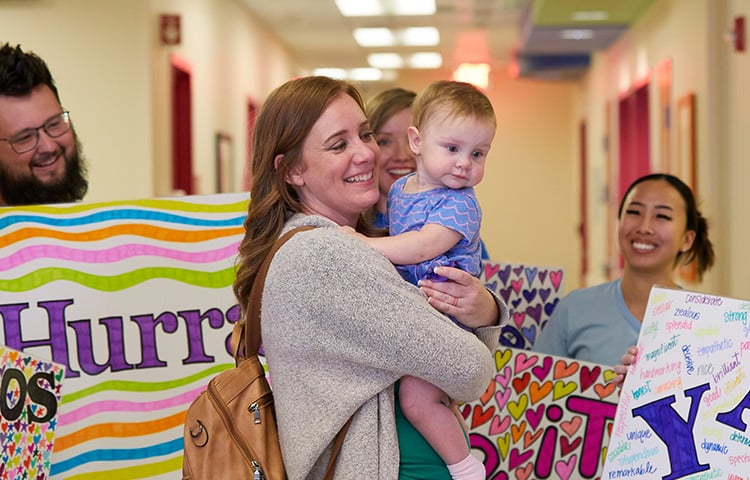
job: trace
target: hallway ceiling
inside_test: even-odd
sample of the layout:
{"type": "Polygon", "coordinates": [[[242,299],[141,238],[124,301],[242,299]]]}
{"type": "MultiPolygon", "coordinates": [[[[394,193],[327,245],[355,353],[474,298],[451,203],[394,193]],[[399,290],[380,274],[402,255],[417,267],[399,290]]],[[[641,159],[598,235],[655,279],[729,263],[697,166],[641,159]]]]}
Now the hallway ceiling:
{"type": "Polygon", "coordinates": [[[270,33],[279,39],[299,62],[311,69],[324,67],[350,69],[368,66],[367,57],[368,53],[393,52],[406,55],[424,51],[436,51],[442,54],[446,76],[461,62],[486,62],[494,69],[515,68],[518,75],[557,79],[576,78],[588,67],[590,52],[607,48],[654,0],[436,0],[436,14],[431,16],[343,17],[332,0],[243,0],[251,14],[267,27],[270,33]],[[441,41],[438,47],[397,47],[363,48],[356,43],[352,34],[353,28],[364,27],[404,28],[413,26],[433,26],[439,29],[441,41]]]}

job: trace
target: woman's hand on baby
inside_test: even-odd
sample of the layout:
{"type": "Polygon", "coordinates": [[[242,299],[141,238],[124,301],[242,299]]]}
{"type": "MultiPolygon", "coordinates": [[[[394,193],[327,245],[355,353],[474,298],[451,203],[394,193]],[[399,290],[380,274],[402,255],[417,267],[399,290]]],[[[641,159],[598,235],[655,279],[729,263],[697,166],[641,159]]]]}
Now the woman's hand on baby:
{"type": "Polygon", "coordinates": [[[441,281],[421,280],[419,285],[431,305],[439,311],[450,315],[467,327],[474,328],[496,324],[498,319],[498,309],[493,297],[479,279],[460,269],[449,267],[437,267],[434,272],[449,281],[441,281]]]}

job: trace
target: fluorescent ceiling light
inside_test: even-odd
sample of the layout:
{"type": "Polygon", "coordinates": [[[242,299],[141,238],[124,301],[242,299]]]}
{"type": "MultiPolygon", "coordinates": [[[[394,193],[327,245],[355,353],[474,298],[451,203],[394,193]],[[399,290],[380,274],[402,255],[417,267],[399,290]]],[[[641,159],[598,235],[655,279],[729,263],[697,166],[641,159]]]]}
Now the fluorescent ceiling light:
{"type": "Polygon", "coordinates": [[[560,32],[561,38],[567,40],[591,40],[594,36],[594,32],[589,29],[565,29],[560,32]]]}
{"type": "Polygon", "coordinates": [[[404,64],[403,58],[399,55],[395,53],[374,53],[367,56],[368,63],[371,67],[383,69],[393,69],[402,68],[404,64]]]}
{"type": "Polygon", "coordinates": [[[355,39],[360,46],[367,47],[394,46],[396,42],[393,32],[387,28],[356,28],[353,33],[355,39]]]}
{"type": "Polygon", "coordinates": [[[434,15],[436,11],[435,0],[392,0],[390,1],[384,0],[384,2],[387,6],[387,10],[391,13],[397,15],[434,15]]]}
{"type": "Polygon", "coordinates": [[[374,68],[356,68],[349,71],[349,79],[357,81],[376,81],[382,79],[382,73],[380,69],[374,68]]]}
{"type": "Polygon", "coordinates": [[[419,69],[429,69],[440,68],[442,65],[442,56],[438,53],[424,52],[422,53],[415,53],[410,56],[408,62],[409,67],[419,69]]]}
{"type": "Polygon", "coordinates": [[[395,15],[411,16],[418,15],[434,15],[436,11],[435,0],[334,0],[340,12],[343,16],[372,16],[395,15]]]}
{"type": "Polygon", "coordinates": [[[590,21],[604,21],[608,19],[608,13],[605,11],[576,11],[571,14],[571,18],[575,21],[581,22],[590,21]]]}
{"type": "Polygon", "coordinates": [[[346,79],[347,75],[346,71],[344,69],[336,68],[319,68],[313,70],[313,75],[324,76],[336,79],[342,79],[340,80],[346,79]]]}
{"type": "Polygon", "coordinates": [[[398,36],[401,45],[408,46],[432,46],[440,44],[440,38],[439,31],[433,27],[412,27],[399,31],[398,36]]]}
{"type": "Polygon", "coordinates": [[[386,14],[379,0],[335,0],[336,5],[343,16],[377,16],[386,14]]]}

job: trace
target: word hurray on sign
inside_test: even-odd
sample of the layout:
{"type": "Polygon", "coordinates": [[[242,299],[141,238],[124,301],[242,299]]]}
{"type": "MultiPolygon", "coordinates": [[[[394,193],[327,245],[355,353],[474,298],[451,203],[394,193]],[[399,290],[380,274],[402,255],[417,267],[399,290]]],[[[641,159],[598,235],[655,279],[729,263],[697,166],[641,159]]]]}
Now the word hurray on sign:
{"type": "Polygon", "coordinates": [[[560,268],[521,264],[484,262],[479,279],[507,303],[510,313],[510,321],[503,327],[500,339],[501,345],[519,349],[531,349],[539,333],[546,323],[564,293],[564,270],[560,268]]]}
{"type": "Polygon", "coordinates": [[[31,479],[48,478],[51,464],[61,393],[65,370],[64,366],[0,345],[0,480],[31,479]]]}
{"type": "Polygon", "coordinates": [[[480,399],[462,406],[462,413],[470,429],[470,443],[475,453],[484,461],[488,480],[523,480],[540,479],[571,480],[599,478],[606,454],[618,400],[618,393],[611,381],[615,375],[611,367],[524,350],[500,347],[495,353],[496,376],[480,399]]]}
{"type": "MultiPolygon", "coordinates": [[[[53,361],[65,368],[62,401],[57,409],[54,450],[51,461],[44,459],[51,479],[104,478],[170,480],[179,477],[182,464],[184,418],[188,406],[204,390],[211,376],[234,365],[228,344],[233,325],[241,316],[231,287],[235,274],[234,266],[249,199],[245,194],[204,195],[85,204],[43,205],[0,209],[0,345],[53,361]]],[[[52,396],[36,389],[33,379],[25,393],[32,403],[30,414],[40,416],[33,404],[52,396]]],[[[59,370],[55,377],[58,388],[63,372],[59,370]]],[[[1,468],[10,468],[4,457],[1,468]]]]}
{"type": "Polygon", "coordinates": [[[727,480],[746,480],[750,471],[750,379],[747,375],[750,348],[749,301],[678,290],[653,287],[639,337],[636,361],[631,367],[624,383],[602,480],[634,477],[645,479],[674,480],[685,478],[692,480],[720,479],[727,480]]]}

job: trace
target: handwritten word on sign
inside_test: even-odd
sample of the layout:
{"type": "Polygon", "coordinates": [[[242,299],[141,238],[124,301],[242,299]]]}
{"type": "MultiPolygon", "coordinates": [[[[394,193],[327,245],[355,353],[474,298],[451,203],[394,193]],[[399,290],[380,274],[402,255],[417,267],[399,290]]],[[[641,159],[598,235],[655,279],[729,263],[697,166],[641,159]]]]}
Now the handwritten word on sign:
{"type": "Polygon", "coordinates": [[[470,442],[472,447],[484,460],[488,480],[524,480],[538,478],[564,480],[597,478],[600,473],[614,419],[618,396],[615,386],[610,382],[614,376],[611,367],[511,348],[500,348],[495,353],[497,375],[480,399],[463,406],[463,414],[470,428],[470,442]]]}
{"type": "Polygon", "coordinates": [[[651,293],[639,339],[636,363],[632,365],[624,383],[602,480],[634,476],[645,479],[677,480],[688,476],[692,479],[746,479],[750,466],[750,434],[747,423],[750,406],[750,380],[747,376],[747,353],[750,349],[750,331],[747,320],[750,302],[692,292],[654,287],[651,293]]]}

